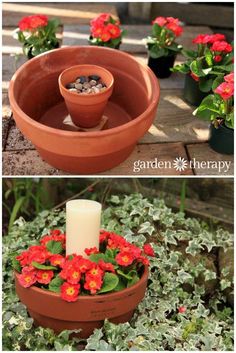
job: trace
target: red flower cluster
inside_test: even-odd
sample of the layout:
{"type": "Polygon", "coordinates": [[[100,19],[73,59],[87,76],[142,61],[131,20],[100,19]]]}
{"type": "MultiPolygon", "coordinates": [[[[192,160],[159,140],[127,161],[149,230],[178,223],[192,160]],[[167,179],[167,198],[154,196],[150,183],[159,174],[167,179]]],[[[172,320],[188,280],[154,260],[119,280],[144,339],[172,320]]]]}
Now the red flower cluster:
{"type": "Polygon", "coordinates": [[[216,93],[220,95],[223,100],[227,100],[233,96],[234,94],[234,74],[233,72],[225,76],[224,77],[225,82],[221,83],[214,91],[216,93]]]}
{"type": "Polygon", "coordinates": [[[45,235],[40,241],[41,245],[32,246],[26,251],[24,251],[16,258],[22,268],[18,278],[21,285],[26,288],[34,284],[47,285],[55,278],[55,283],[57,282],[56,278],[60,277],[62,284],[59,280],[59,285],[58,290],[60,290],[61,298],[69,302],[76,301],[80,292],[94,294],[96,294],[102,287],[104,279],[104,275],[108,272],[118,275],[120,273],[115,271],[120,268],[123,271],[128,273],[131,269],[139,271],[143,265],[148,265],[150,260],[144,255],[155,256],[154,252],[150,244],[145,244],[142,249],[128,242],[122,236],[102,230],[100,234],[100,246],[105,252],[99,251],[96,247],[84,250],[88,257],[98,253],[101,257],[96,263],[91,260],[80,255],[73,254],[68,256],[62,255],[59,247],[60,254],[53,254],[47,249],[54,249],[49,242],[54,241],[62,244],[63,253],[65,246],[65,235],[58,230],[53,230],[49,235],[45,235]]]}
{"type": "Polygon", "coordinates": [[[183,30],[181,23],[178,18],[168,17],[157,17],[156,19],[152,21],[152,24],[156,24],[155,23],[162,27],[164,27],[173,32],[176,38],[182,34],[183,30]]]}
{"type": "Polygon", "coordinates": [[[217,62],[221,62],[222,60],[222,55],[225,54],[232,52],[233,48],[232,47],[229,43],[225,41],[225,35],[218,33],[214,34],[200,34],[194,38],[192,42],[196,44],[207,45],[214,54],[214,61],[217,62]]]}
{"type": "Polygon", "coordinates": [[[22,31],[34,31],[38,29],[39,28],[47,26],[48,22],[48,17],[44,15],[32,15],[30,16],[29,16],[22,18],[18,24],[19,29],[22,31]]]}
{"type": "Polygon", "coordinates": [[[119,28],[120,23],[119,21],[114,19],[111,14],[107,13],[102,13],[104,14],[101,14],[90,22],[91,27],[90,29],[91,33],[91,37],[100,39],[103,42],[107,42],[113,39],[119,38],[121,35],[121,31],[120,26],[119,28]]]}

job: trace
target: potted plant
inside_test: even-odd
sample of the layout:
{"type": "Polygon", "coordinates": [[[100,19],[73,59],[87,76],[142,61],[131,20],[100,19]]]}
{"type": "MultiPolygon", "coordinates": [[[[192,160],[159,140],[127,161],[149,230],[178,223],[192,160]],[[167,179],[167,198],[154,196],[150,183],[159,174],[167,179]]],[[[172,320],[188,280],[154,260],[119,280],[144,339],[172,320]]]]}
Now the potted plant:
{"type": "Polygon", "coordinates": [[[183,30],[181,22],[177,18],[169,17],[158,17],[152,21],[152,35],[147,37],[145,40],[148,51],[149,56],[148,61],[148,65],[152,70],[158,78],[168,78],[171,74],[170,70],[173,66],[176,58],[177,53],[181,51],[182,46],[176,43],[175,39],[182,34],[183,30]]]}
{"type": "Polygon", "coordinates": [[[23,53],[30,59],[40,54],[45,52],[59,47],[59,42],[56,36],[56,32],[60,23],[58,19],[48,19],[48,17],[44,15],[33,15],[22,18],[19,23],[17,28],[14,32],[13,36],[21,43],[23,44],[23,53]]]}
{"type": "Polygon", "coordinates": [[[213,93],[204,98],[199,107],[194,111],[194,115],[202,119],[211,121],[210,130],[210,134],[209,145],[217,152],[225,154],[233,154],[234,150],[234,105],[233,101],[234,89],[234,74],[233,72],[223,77],[223,76],[217,77],[213,83],[213,93]]]}
{"type": "Polygon", "coordinates": [[[185,74],[184,97],[186,101],[195,106],[199,105],[204,97],[211,91],[213,82],[217,75],[227,74],[231,72],[233,68],[232,59],[233,61],[233,49],[232,45],[225,41],[225,35],[216,33],[218,34],[200,34],[193,39],[193,43],[197,45],[197,50],[182,50],[182,54],[187,58],[187,61],[174,67],[173,71],[180,72],[185,74]]]}
{"type": "Polygon", "coordinates": [[[75,65],[63,71],[58,79],[60,92],[65,100],[67,108],[75,125],[79,127],[91,128],[97,126],[101,120],[109,98],[112,94],[114,83],[113,75],[107,70],[102,67],[95,65],[75,65]]]}
{"type": "Polygon", "coordinates": [[[121,29],[119,20],[115,19],[111,14],[107,13],[103,13],[90,21],[90,30],[89,45],[95,45],[109,47],[115,49],[119,49],[123,37],[126,33],[126,31],[121,29]]]}
{"type": "Polygon", "coordinates": [[[57,333],[67,329],[81,329],[80,337],[88,337],[95,328],[101,327],[105,318],[117,323],[124,322],[130,320],[136,307],[144,296],[148,277],[148,267],[149,261],[146,255],[155,256],[154,251],[149,243],[140,248],[128,242],[121,236],[105,231],[100,231],[99,250],[95,247],[85,250],[86,257],[74,254],[65,256],[65,248],[66,236],[59,230],[54,230],[42,237],[39,244],[30,247],[14,258],[13,265],[15,272],[16,291],[20,299],[27,307],[29,313],[37,325],[51,328],[57,333]]]}

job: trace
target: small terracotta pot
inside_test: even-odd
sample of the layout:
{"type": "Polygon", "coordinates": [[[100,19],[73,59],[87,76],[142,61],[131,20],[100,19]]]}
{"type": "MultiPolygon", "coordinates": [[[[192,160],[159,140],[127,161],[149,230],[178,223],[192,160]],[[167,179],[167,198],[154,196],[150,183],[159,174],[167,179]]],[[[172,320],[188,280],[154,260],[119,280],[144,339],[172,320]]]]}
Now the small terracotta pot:
{"type": "Polygon", "coordinates": [[[113,168],[125,160],[133,150],[137,142],[149,129],[155,118],[160,92],[158,81],[150,68],[136,60],[133,56],[118,50],[96,46],[73,46],[58,49],[48,52],[28,61],[19,68],[12,78],[9,90],[9,97],[14,119],[21,132],[33,143],[43,159],[56,168],[75,174],[89,174],[101,172],[113,168]],[[68,114],[67,110],[59,90],[58,78],[62,71],[77,64],[89,64],[101,66],[110,71],[114,78],[114,89],[105,111],[108,118],[108,128],[101,131],[81,132],[62,129],[60,125],[68,114]],[[30,78],[30,83],[26,85],[30,78]]]}
{"type": "Polygon", "coordinates": [[[15,272],[15,279],[16,291],[21,301],[27,308],[30,315],[34,320],[34,325],[53,329],[57,334],[66,329],[71,330],[79,329],[83,330],[77,335],[83,338],[89,337],[92,333],[94,329],[102,327],[105,317],[114,323],[121,323],[129,321],[132,317],[134,310],[143,298],[145,294],[148,277],[148,269],[146,266],[144,272],[139,282],[134,285],[121,291],[103,295],[87,296],[80,296],[76,302],[69,303],[61,299],[59,294],[42,289],[35,286],[25,288],[20,285],[18,279],[19,273],[15,272]]]}
{"type": "Polygon", "coordinates": [[[76,65],[67,69],[62,72],[58,79],[60,92],[65,100],[67,108],[74,124],[81,127],[89,128],[94,127],[99,124],[103,114],[109,98],[112,94],[114,83],[114,79],[111,73],[107,70],[102,67],[94,65],[76,65]],[[95,74],[101,77],[102,82],[106,85],[106,89],[102,92],[90,94],[78,94],[78,93],[69,91],[66,87],[67,84],[75,81],[78,76],[87,76],[95,74]]]}

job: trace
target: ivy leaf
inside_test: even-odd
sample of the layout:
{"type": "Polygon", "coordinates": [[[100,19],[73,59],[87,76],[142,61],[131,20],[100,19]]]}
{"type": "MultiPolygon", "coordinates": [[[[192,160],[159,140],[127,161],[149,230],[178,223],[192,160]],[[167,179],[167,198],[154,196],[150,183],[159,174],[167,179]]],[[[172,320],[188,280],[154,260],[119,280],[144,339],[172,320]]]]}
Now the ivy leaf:
{"type": "Polygon", "coordinates": [[[181,271],[180,269],[177,273],[178,277],[178,280],[181,282],[179,283],[184,283],[192,281],[193,279],[191,275],[183,270],[182,268],[181,271]]]}
{"type": "Polygon", "coordinates": [[[196,239],[192,239],[194,240],[189,241],[189,244],[187,248],[186,249],[186,253],[190,253],[193,256],[195,256],[203,247],[198,243],[196,239]]]}
{"type": "Polygon", "coordinates": [[[64,281],[63,279],[58,276],[53,279],[52,280],[49,284],[49,290],[54,292],[58,293],[60,292],[60,288],[64,281]]]}
{"type": "Polygon", "coordinates": [[[197,318],[204,317],[204,318],[207,317],[210,312],[210,310],[205,308],[203,304],[199,303],[197,309],[196,308],[195,313],[197,318]]]}
{"type": "Polygon", "coordinates": [[[142,223],[140,226],[140,228],[138,232],[139,233],[146,233],[150,235],[151,236],[155,230],[154,226],[152,226],[150,222],[144,222],[146,223],[142,223]]]}
{"type": "Polygon", "coordinates": [[[214,271],[206,270],[204,274],[205,278],[206,282],[207,281],[211,280],[216,279],[216,273],[214,271]]]}
{"type": "Polygon", "coordinates": [[[100,293],[100,294],[103,293],[109,292],[115,289],[117,286],[119,282],[119,277],[116,275],[112,273],[107,273],[109,272],[105,273],[103,280],[103,284],[101,289],[97,292],[100,293]]]}
{"type": "Polygon", "coordinates": [[[32,266],[38,269],[43,270],[57,270],[57,267],[49,265],[44,265],[34,261],[32,262],[32,266]]]}
{"type": "Polygon", "coordinates": [[[225,290],[226,288],[231,287],[231,282],[230,281],[226,279],[222,279],[220,282],[221,290],[225,290]]]}

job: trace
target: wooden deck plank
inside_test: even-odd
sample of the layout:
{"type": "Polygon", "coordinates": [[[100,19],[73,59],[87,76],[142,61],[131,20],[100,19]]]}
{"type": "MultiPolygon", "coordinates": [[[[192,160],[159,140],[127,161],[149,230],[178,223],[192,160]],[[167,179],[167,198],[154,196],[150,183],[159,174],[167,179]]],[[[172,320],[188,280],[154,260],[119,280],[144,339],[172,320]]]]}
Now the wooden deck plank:
{"type": "Polygon", "coordinates": [[[208,123],[198,119],[192,115],[193,107],[184,101],[182,95],[182,90],[178,90],[174,89],[170,90],[162,88],[160,100],[155,119],[153,124],[149,130],[139,143],[175,142],[189,143],[207,141],[209,137],[209,130],[208,123]]]}
{"type": "Polygon", "coordinates": [[[117,12],[115,7],[113,4],[99,3],[91,3],[55,2],[41,2],[21,3],[3,3],[2,8],[2,26],[16,26],[22,17],[34,14],[42,14],[46,15],[50,18],[55,17],[59,18],[63,24],[79,23],[84,24],[89,24],[90,20],[96,16],[100,13],[108,12],[117,17],[117,12]]]}
{"type": "Polygon", "coordinates": [[[202,162],[213,161],[220,162],[222,163],[225,161],[230,162],[230,166],[228,172],[226,166],[220,171],[216,168],[211,166],[207,167],[207,165],[203,166],[202,168],[196,163],[194,170],[195,175],[221,175],[223,176],[228,175],[233,176],[234,174],[234,156],[232,155],[226,155],[220,154],[211,149],[208,143],[203,143],[199,144],[194,144],[186,145],[186,149],[187,149],[190,160],[194,159],[198,162],[202,162]]]}
{"type": "MultiPolygon", "coordinates": [[[[103,173],[98,174],[101,175],[130,175],[134,174],[135,176],[142,175],[192,175],[192,171],[188,168],[183,172],[179,173],[173,168],[164,169],[163,167],[158,169],[149,167],[138,172],[133,172],[134,162],[138,160],[145,161],[155,161],[155,157],[159,161],[164,161],[172,163],[173,160],[177,157],[187,158],[186,152],[184,146],[180,143],[176,143],[174,144],[161,144],[136,146],[135,150],[127,160],[117,167],[103,173]]],[[[3,152],[3,175],[67,175],[67,173],[56,169],[44,162],[35,150],[23,150],[21,151],[7,151],[3,152]]]]}

